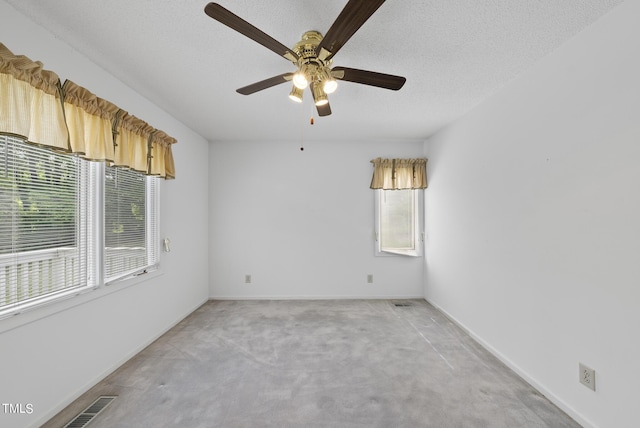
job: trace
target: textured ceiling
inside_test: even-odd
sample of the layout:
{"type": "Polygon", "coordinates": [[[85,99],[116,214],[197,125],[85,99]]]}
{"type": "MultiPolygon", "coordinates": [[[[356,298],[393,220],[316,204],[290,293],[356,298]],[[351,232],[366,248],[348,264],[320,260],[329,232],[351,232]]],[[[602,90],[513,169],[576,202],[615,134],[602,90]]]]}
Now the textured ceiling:
{"type": "MultiPolygon", "coordinates": [[[[290,85],[285,83],[248,96],[237,94],[234,89],[295,69],[290,62],[205,15],[206,0],[59,0],[47,2],[36,0],[4,0],[210,141],[257,140],[309,140],[424,139],[466,112],[623,0],[389,0],[367,21],[334,58],[334,66],[345,66],[405,76],[408,83],[398,92],[345,82],[330,96],[332,116],[318,118],[307,90],[302,106],[288,100],[290,85]],[[309,126],[309,117],[314,114],[315,125],[309,126]]],[[[270,1],[220,0],[220,4],[286,45],[291,47],[307,29],[326,33],[347,0],[274,0],[270,1]]],[[[98,94],[108,100],[108,94],[98,94]]]]}

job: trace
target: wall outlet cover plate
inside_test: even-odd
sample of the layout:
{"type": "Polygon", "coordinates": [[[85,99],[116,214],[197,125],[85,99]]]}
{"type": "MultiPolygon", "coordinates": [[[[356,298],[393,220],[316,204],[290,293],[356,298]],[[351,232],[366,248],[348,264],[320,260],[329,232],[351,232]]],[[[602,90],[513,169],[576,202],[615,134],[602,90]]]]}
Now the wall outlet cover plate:
{"type": "Polygon", "coordinates": [[[591,389],[595,391],[595,370],[579,362],[579,380],[582,384],[591,389]]]}

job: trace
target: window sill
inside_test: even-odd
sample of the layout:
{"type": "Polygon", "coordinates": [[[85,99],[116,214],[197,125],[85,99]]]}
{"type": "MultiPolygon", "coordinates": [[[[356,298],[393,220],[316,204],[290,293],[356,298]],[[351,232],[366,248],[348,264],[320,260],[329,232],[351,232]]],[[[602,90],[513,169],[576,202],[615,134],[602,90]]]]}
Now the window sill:
{"type": "Polygon", "coordinates": [[[423,256],[422,252],[392,252],[375,250],[375,256],[378,257],[395,257],[399,256],[401,257],[420,258],[423,256]]]}
{"type": "Polygon", "coordinates": [[[78,290],[74,293],[56,298],[36,305],[4,314],[0,320],[0,334],[59,313],[101,298],[124,289],[162,276],[165,273],[159,268],[141,275],[134,276],[103,286],[78,290]]]}

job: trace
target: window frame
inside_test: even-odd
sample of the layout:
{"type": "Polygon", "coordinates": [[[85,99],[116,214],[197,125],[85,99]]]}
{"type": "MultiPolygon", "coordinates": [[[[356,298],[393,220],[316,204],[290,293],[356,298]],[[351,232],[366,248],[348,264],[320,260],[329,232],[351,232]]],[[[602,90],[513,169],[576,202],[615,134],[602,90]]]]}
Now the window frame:
{"type": "MultiPolygon", "coordinates": [[[[144,244],[145,264],[141,266],[136,266],[130,269],[125,270],[122,266],[115,275],[107,276],[106,263],[102,263],[103,270],[101,278],[107,286],[157,269],[159,262],[159,192],[159,178],[142,174],[136,171],[106,166],[102,163],[102,195],[104,202],[102,205],[102,237],[104,241],[101,243],[102,257],[105,258],[107,253],[110,248],[107,244],[106,220],[107,216],[106,209],[108,205],[106,187],[106,168],[113,169],[115,173],[122,172],[126,174],[136,174],[143,178],[145,195],[144,200],[144,244]]],[[[126,186],[131,186],[128,182],[126,186]]]]}
{"type": "MultiPolygon", "coordinates": [[[[80,165],[81,172],[76,179],[76,186],[80,195],[76,200],[76,230],[75,247],[85,261],[85,266],[80,279],[69,285],[53,284],[56,291],[37,294],[29,298],[5,304],[0,308],[0,319],[5,318],[53,303],[71,299],[92,290],[103,289],[109,285],[119,283],[134,284],[141,281],[132,279],[159,270],[160,254],[160,177],[141,174],[145,179],[141,181],[145,187],[145,266],[120,277],[105,281],[105,259],[106,255],[105,242],[105,163],[86,160],[76,156],[80,165]]],[[[33,148],[52,153],[51,149],[34,147],[22,137],[9,134],[0,134],[0,143],[13,140],[16,144],[23,144],[29,149],[33,148]]],[[[67,307],[63,305],[57,309],[53,308],[49,312],[56,312],[67,307]]],[[[11,282],[6,282],[6,286],[11,288],[11,282]]],[[[62,153],[61,156],[75,156],[62,153]]],[[[83,303],[82,299],[74,304],[83,303]]],[[[7,281],[11,281],[12,277],[7,277],[7,281]]],[[[12,266],[17,266],[15,260],[12,266]]]]}
{"type": "Polygon", "coordinates": [[[399,256],[422,257],[424,253],[424,242],[425,238],[424,227],[424,189],[408,189],[394,190],[374,189],[374,225],[375,229],[374,234],[374,252],[375,256],[399,256]],[[403,192],[401,191],[412,192],[412,207],[413,237],[414,249],[405,249],[389,247],[383,249],[381,240],[383,223],[382,219],[383,215],[382,204],[384,196],[384,192],[403,192]]]}

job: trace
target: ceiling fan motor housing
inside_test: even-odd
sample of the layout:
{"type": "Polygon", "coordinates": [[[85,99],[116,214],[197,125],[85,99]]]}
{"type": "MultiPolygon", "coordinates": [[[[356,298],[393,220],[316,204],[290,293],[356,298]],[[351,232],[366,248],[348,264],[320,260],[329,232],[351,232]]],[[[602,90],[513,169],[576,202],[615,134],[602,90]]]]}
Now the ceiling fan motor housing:
{"type": "Polygon", "coordinates": [[[319,81],[325,77],[324,74],[328,73],[331,66],[332,60],[322,61],[318,56],[316,50],[322,39],[322,34],[317,31],[308,31],[302,35],[300,41],[294,45],[292,50],[297,54],[299,58],[296,62],[299,71],[305,74],[310,82],[319,81]]]}
{"type": "Polygon", "coordinates": [[[301,58],[307,58],[316,57],[316,49],[322,40],[322,34],[317,31],[307,31],[302,35],[301,40],[294,45],[292,50],[301,58]]]}
{"type": "Polygon", "coordinates": [[[317,48],[323,37],[321,33],[317,31],[307,31],[302,35],[301,40],[294,45],[292,49],[300,58],[296,61],[299,72],[303,73],[307,78],[309,82],[319,82],[329,78],[330,68],[332,60],[323,60],[318,57],[317,48]]]}

